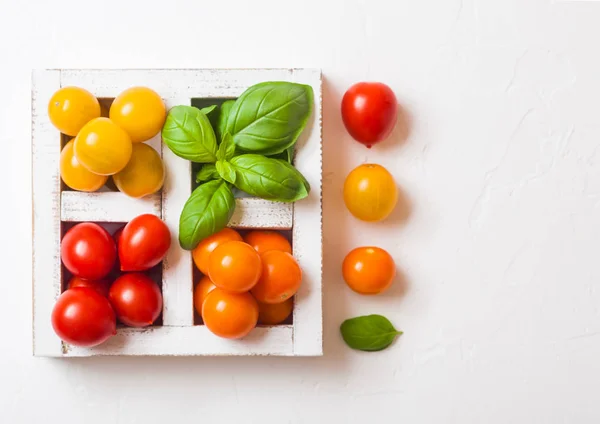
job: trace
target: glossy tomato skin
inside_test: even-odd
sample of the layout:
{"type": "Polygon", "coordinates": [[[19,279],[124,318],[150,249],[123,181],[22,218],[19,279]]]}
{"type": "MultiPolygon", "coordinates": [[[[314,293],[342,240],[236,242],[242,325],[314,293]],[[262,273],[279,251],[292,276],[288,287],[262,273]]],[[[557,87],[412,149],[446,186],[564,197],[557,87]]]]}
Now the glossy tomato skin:
{"type": "Polygon", "coordinates": [[[149,214],[143,214],[135,218],[125,225],[119,237],[118,247],[120,266],[122,271],[144,271],[149,269],[161,262],[169,249],[171,242],[171,237],[169,229],[163,221],[155,215],[149,214]]]}
{"type": "Polygon", "coordinates": [[[387,138],[393,130],[397,120],[398,106],[395,94],[387,85],[377,82],[359,82],[348,89],[342,98],[342,117],[345,127],[353,138],[369,148],[373,145],[387,138]]]}
{"type": "Polygon", "coordinates": [[[106,279],[98,280],[86,280],[76,276],[74,276],[68,281],[67,290],[76,287],[87,287],[93,289],[104,297],[108,299],[109,289],[111,284],[110,280],[106,279]]]}
{"type": "Polygon", "coordinates": [[[208,276],[203,276],[199,281],[194,290],[194,306],[197,313],[201,316],[202,310],[202,306],[204,302],[209,293],[217,287],[214,284],[208,276]]]}
{"type": "Polygon", "coordinates": [[[74,154],[78,161],[80,163],[92,173],[100,175],[112,175],[122,170],[130,160],[132,152],[132,143],[127,133],[121,128],[109,119],[104,117],[99,117],[88,122],[80,131],[74,141],[74,154]]]}
{"type": "Polygon", "coordinates": [[[162,160],[157,151],[147,144],[141,143],[134,143],[131,158],[126,166],[112,177],[115,184],[121,192],[131,197],[140,198],[154,193],[160,190],[164,182],[165,170],[162,160]]]}
{"type": "Polygon", "coordinates": [[[255,230],[247,233],[244,237],[244,241],[250,245],[260,254],[264,253],[271,250],[278,250],[292,254],[292,247],[289,241],[281,234],[275,231],[261,230],[255,230]]]}
{"type": "Polygon", "coordinates": [[[83,126],[91,120],[101,116],[101,108],[97,98],[87,90],[77,87],[70,86],[64,87],[55,92],[51,98],[48,105],[48,113],[51,123],[61,132],[70,136],[76,136],[83,126]]]}
{"type": "Polygon", "coordinates": [[[217,288],[208,294],[202,306],[202,318],[204,323],[211,332],[220,337],[232,339],[237,339],[246,336],[256,326],[258,319],[258,305],[255,299],[248,293],[233,293],[217,288]]]}
{"type": "Polygon", "coordinates": [[[88,287],[75,287],[62,293],[58,299],[53,309],[51,318],[53,329],[61,340],[74,346],[89,347],[99,345],[116,333],[116,321],[115,314],[108,300],[93,289],[88,287]]]}
{"type": "Polygon", "coordinates": [[[109,291],[109,299],[119,320],[124,324],[133,327],[145,327],[153,324],[160,314],[162,310],[162,295],[159,287],[151,278],[141,273],[128,273],[115,280],[109,291]]]}
{"type": "Polygon", "coordinates": [[[394,260],[388,252],[378,247],[369,246],[354,248],[343,260],[342,271],[344,279],[349,287],[356,292],[361,294],[370,295],[381,293],[388,289],[392,284],[396,274],[396,269],[394,260]]]}
{"type": "Polygon", "coordinates": [[[70,140],[61,151],[60,162],[60,168],[61,178],[67,186],[74,190],[86,192],[92,192],[101,188],[106,182],[108,177],[95,174],[91,172],[80,163],[74,155],[74,140],[70,140]]]}
{"type": "Polygon", "coordinates": [[[241,235],[236,231],[230,228],[224,228],[224,229],[202,240],[192,252],[193,260],[196,266],[203,274],[208,275],[208,270],[209,256],[219,245],[229,241],[242,241],[241,235]]]}
{"type": "Polygon", "coordinates": [[[67,269],[74,275],[85,279],[94,280],[99,280],[107,276],[112,269],[116,259],[116,249],[114,241],[108,232],[100,226],[94,223],[80,223],[71,228],[65,235],[62,240],[61,247],[61,259],[67,269]]]}
{"type": "Polygon", "coordinates": [[[110,118],[121,127],[130,135],[132,142],[136,143],[148,140],[157,134],[161,129],[166,118],[166,107],[160,96],[156,92],[149,88],[145,87],[131,87],[118,95],[113,102],[110,108],[109,114],[110,118]]]}
{"type": "Polygon", "coordinates": [[[346,207],[355,217],[361,220],[369,222],[378,222],[383,220],[389,216],[396,206],[398,199],[398,189],[392,175],[383,166],[375,164],[364,164],[355,168],[347,177],[344,184],[343,194],[346,207]]]}
{"type": "Polygon", "coordinates": [[[238,241],[229,241],[216,247],[209,257],[208,274],[211,280],[217,287],[231,292],[240,293],[248,291],[257,283],[262,271],[260,255],[250,246],[246,243],[238,241]]]}
{"type": "Polygon", "coordinates": [[[290,315],[293,309],[293,298],[290,298],[283,302],[274,304],[258,303],[259,309],[259,324],[266,325],[276,325],[281,323],[285,321],[290,315]]]}
{"type": "Polygon", "coordinates": [[[275,250],[272,250],[261,254],[262,270],[260,278],[257,284],[252,288],[251,292],[258,302],[272,304],[283,302],[290,298],[296,293],[300,286],[302,281],[302,272],[300,267],[293,256],[289,253],[275,250]]]}

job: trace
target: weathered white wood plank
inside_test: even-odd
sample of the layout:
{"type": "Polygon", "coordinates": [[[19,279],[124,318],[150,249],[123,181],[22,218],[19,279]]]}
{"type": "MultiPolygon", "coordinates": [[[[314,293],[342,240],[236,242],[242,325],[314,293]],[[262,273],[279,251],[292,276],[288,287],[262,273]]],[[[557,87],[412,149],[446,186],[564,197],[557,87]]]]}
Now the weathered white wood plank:
{"type": "Polygon", "coordinates": [[[322,342],[323,338],[322,319],[322,130],[321,113],[322,103],[321,78],[320,74],[298,81],[312,86],[314,91],[314,108],[313,117],[296,145],[295,167],[304,175],[311,185],[311,191],[308,198],[294,203],[293,226],[293,252],[303,271],[303,280],[302,285],[295,297],[294,316],[294,355],[301,356],[318,356],[323,354],[322,342]]]}
{"type": "Polygon", "coordinates": [[[61,268],[60,249],[61,227],[59,159],[61,147],[59,131],[52,126],[47,113],[48,103],[53,93],[60,88],[60,71],[34,71],[32,83],[32,184],[33,206],[33,350],[35,356],[60,356],[62,352],[62,343],[53,330],[51,324],[51,312],[61,289],[61,268]]]}
{"type": "Polygon", "coordinates": [[[156,91],[164,98],[234,98],[239,96],[245,89],[254,84],[270,80],[308,82],[320,76],[320,70],[316,69],[173,69],[151,70],[144,69],[136,70],[74,70],[62,69],[62,85],[72,85],[84,87],[99,97],[113,97],[121,91],[132,86],[144,85],[150,87],[156,91]]]}
{"type": "Polygon", "coordinates": [[[71,357],[105,355],[160,356],[188,356],[211,355],[227,356],[258,355],[270,355],[289,356],[294,354],[293,345],[293,330],[291,326],[259,327],[253,330],[247,337],[237,340],[231,340],[220,338],[214,335],[204,326],[178,327],[167,327],[163,326],[144,329],[137,329],[127,328],[119,329],[116,335],[101,345],[91,348],[78,348],[66,344],[65,356],[71,357]]]}
{"type": "Polygon", "coordinates": [[[229,227],[242,228],[255,228],[276,229],[280,230],[292,228],[293,220],[293,205],[288,203],[272,202],[257,198],[236,198],[236,209],[229,223],[229,227]]]}
{"type": "MultiPolygon", "coordinates": [[[[163,188],[162,209],[163,219],[170,230],[172,239],[171,246],[163,263],[163,279],[162,283],[163,299],[163,326],[192,326],[194,317],[193,312],[193,268],[191,254],[180,247],[178,240],[180,215],[184,205],[191,193],[191,162],[176,156],[169,148],[163,148],[163,159],[166,171],[165,183],[163,188]]],[[[167,110],[178,105],[191,104],[191,97],[171,98],[165,99],[167,110]]],[[[151,87],[157,87],[154,83],[151,87]]]]}
{"type": "Polygon", "coordinates": [[[81,222],[85,221],[104,222],[127,222],[141,214],[152,214],[162,217],[161,204],[161,196],[159,193],[139,199],[132,198],[120,192],[95,192],[91,193],[72,191],[62,191],[61,208],[62,220],[66,222],[81,222]]]}

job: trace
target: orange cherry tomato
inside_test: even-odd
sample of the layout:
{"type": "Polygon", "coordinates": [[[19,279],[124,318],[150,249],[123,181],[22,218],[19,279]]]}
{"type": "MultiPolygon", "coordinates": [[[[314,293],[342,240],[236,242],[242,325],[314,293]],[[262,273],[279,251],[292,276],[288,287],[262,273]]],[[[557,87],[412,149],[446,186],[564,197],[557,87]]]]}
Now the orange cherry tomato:
{"type": "Polygon", "coordinates": [[[210,278],[216,286],[225,290],[238,293],[250,290],[259,280],[261,273],[261,259],[258,253],[249,245],[240,241],[231,241],[218,245],[209,256],[208,274],[210,278]]]}
{"type": "Polygon", "coordinates": [[[148,140],[156,135],[161,130],[166,118],[166,108],[164,103],[160,96],[154,91],[146,87],[133,87],[123,91],[117,96],[110,107],[109,116],[113,121],[128,133],[133,143],[142,142],[148,140]]]}
{"type": "Polygon", "coordinates": [[[230,228],[224,228],[224,229],[202,240],[192,252],[193,261],[197,267],[203,274],[207,275],[208,271],[209,255],[219,245],[229,241],[242,241],[242,238],[238,232],[230,228]]]}
{"type": "Polygon", "coordinates": [[[216,288],[216,287],[209,277],[203,276],[199,281],[194,290],[194,306],[196,311],[200,316],[202,313],[202,306],[207,296],[210,292],[216,288]]]}
{"type": "Polygon", "coordinates": [[[356,292],[362,294],[370,295],[380,293],[386,290],[391,285],[396,274],[396,269],[394,261],[387,251],[381,248],[368,246],[357,248],[348,253],[343,262],[342,272],[344,279],[350,288],[356,292]]]}
{"type": "Polygon", "coordinates": [[[275,250],[272,250],[261,254],[262,266],[262,274],[257,284],[252,288],[251,292],[258,302],[271,304],[284,302],[295,294],[301,285],[302,277],[302,272],[300,267],[292,255],[288,253],[275,250]]]}
{"type": "Polygon", "coordinates": [[[259,323],[265,325],[274,325],[279,324],[287,319],[290,315],[292,311],[293,307],[293,298],[290,298],[283,302],[274,304],[258,303],[259,311],[259,323]]]}
{"type": "Polygon", "coordinates": [[[110,175],[115,174],[125,168],[131,157],[132,151],[132,143],[127,133],[112,121],[108,118],[100,117],[92,120],[83,127],[75,139],[74,144],[74,153],[78,161],[91,172],[100,175],[110,175]]]}
{"type": "Polygon", "coordinates": [[[363,164],[354,169],[346,178],[344,186],[344,200],[347,208],[355,217],[363,221],[374,222],[380,221],[389,216],[395,207],[398,199],[398,190],[395,182],[392,176],[384,167],[374,164],[363,164]]]}
{"type": "Polygon", "coordinates": [[[60,163],[60,167],[61,177],[64,183],[73,190],[88,192],[92,192],[101,188],[106,182],[108,177],[92,173],[88,169],[81,165],[75,156],[73,148],[74,144],[74,140],[70,140],[65,146],[61,152],[60,163]]]}
{"type": "Polygon", "coordinates": [[[202,306],[202,318],[204,323],[211,332],[220,337],[232,339],[241,338],[245,336],[256,326],[259,312],[258,305],[255,299],[248,293],[232,293],[215,287],[207,296],[202,306]]]}
{"type": "Polygon", "coordinates": [[[131,158],[123,170],[113,175],[113,180],[120,191],[131,197],[140,198],[157,192],[163,185],[165,173],[165,169],[161,158],[157,151],[147,144],[139,143],[135,143],[133,147],[131,158]]]}
{"type": "Polygon", "coordinates": [[[86,90],[78,87],[63,87],[54,93],[49,102],[48,107],[48,112],[50,120],[55,127],[61,132],[70,136],[76,136],[83,126],[93,119],[101,116],[101,110],[100,105],[97,99],[93,94],[86,90]]]}
{"type": "Polygon", "coordinates": [[[286,252],[292,254],[292,247],[289,241],[281,234],[275,231],[260,231],[251,231],[244,236],[244,241],[250,245],[260,254],[270,250],[277,250],[286,252]]]}

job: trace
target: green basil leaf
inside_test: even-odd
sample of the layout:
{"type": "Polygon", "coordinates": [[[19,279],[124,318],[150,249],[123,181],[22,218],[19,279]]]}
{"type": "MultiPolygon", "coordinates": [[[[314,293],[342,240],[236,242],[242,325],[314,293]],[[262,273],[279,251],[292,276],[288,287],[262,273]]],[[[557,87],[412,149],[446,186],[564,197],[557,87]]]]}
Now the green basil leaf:
{"type": "Polygon", "coordinates": [[[340,326],[340,330],[343,338],[347,345],[354,349],[365,351],[380,351],[390,346],[398,335],[404,334],[400,331],[396,330],[390,321],[382,315],[373,315],[361,316],[345,320],[340,326]]]}
{"type": "Polygon", "coordinates": [[[277,159],[283,160],[291,164],[293,163],[294,149],[294,145],[293,145],[288,148],[282,152],[279,153],[271,156],[268,156],[277,159]]]}
{"type": "Polygon", "coordinates": [[[292,164],[287,161],[279,159],[275,159],[278,160],[285,167],[290,169],[290,173],[295,171],[300,178],[302,183],[307,191],[307,195],[310,191],[310,185],[309,183],[304,176],[304,175],[299,172],[292,164]]]}
{"type": "Polygon", "coordinates": [[[235,200],[230,187],[224,180],[214,180],[201,185],[193,191],[190,197],[184,206],[180,217],[179,228],[179,241],[182,248],[188,250],[192,250],[205,238],[225,228],[229,221],[235,209],[235,200]]]}
{"type": "Polygon", "coordinates": [[[249,194],[268,200],[287,202],[293,202],[304,198],[308,195],[310,188],[306,185],[304,177],[292,166],[284,161],[265,157],[261,155],[251,154],[247,154],[233,157],[230,162],[236,173],[236,179],[235,186],[239,189],[249,194]]]}
{"type": "Polygon", "coordinates": [[[230,163],[225,161],[220,160],[216,162],[216,169],[221,178],[230,183],[235,185],[236,177],[236,171],[230,163]]]}
{"type": "Polygon", "coordinates": [[[170,150],[178,156],[193,162],[204,163],[211,163],[216,161],[217,144],[215,134],[209,121],[206,115],[196,108],[191,106],[180,105],[172,108],[169,112],[162,130],[162,136],[163,140],[170,150]]]}
{"type": "Polygon", "coordinates": [[[231,135],[227,131],[222,139],[221,143],[217,152],[217,160],[229,160],[234,156],[235,152],[235,144],[231,135]]]}
{"type": "Polygon", "coordinates": [[[236,100],[231,109],[227,122],[227,130],[231,133],[236,144],[243,151],[267,155],[279,153],[293,145],[304,128],[312,111],[313,103],[313,91],[311,86],[294,83],[277,81],[257,84],[248,89],[236,100]]]}
{"type": "Polygon", "coordinates": [[[216,168],[215,164],[206,164],[196,173],[196,182],[198,183],[216,179],[221,178],[216,168]]]}
{"type": "Polygon", "coordinates": [[[221,141],[226,131],[227,122],[229,115],[231,109],[235,102],[235,100],[227,100],[221,105],[218,118],[214,127],[219,138],[221,141]]]}
{"type": "Polygon", "coordinates": [[[212,112],[217,108],[217,105],[210,105],[212,106],[205,107],[199,110],[203,113],[208,116],[212,112]]]}

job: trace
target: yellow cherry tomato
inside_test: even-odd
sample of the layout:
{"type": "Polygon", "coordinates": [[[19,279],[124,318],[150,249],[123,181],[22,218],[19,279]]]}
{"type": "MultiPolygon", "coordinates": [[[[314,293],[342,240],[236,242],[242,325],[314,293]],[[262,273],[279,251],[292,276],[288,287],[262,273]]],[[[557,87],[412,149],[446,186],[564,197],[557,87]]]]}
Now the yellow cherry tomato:
{"type": "Polygon", "coordinates": [[[165,171],[164,166],[159,154],[149,145],[142,143],[134,143],[130,160],[123,170],[113,175],[113,180],[118,189],[127,195],[135,198],[139,198],[157,192],[163,186],[165,171]]]}
{"type": "Polygon", "coordinates": [[[70,140],[62,150],[60,160],[60,167],[61,177],[64,183],[69,187],[74,190],[89,192],[95,191],[102,187],[106,182],[108,177],[92,173],[80,164],[73,152],[74,140],[70,140]]]}
{"type": "Polygon", "coordinates": [[[74,153],[78,161],[91,172],[100,175],[112,175],[122,170],[126,166],[130,159],[132,154],[132,144],[129,136],[125,131],[108,118],[100,117],[92,120],[83,127],[75,139],[74,144],[74,153]]]}
{"type": "Polygon", "coordinates": [[[396,205],[398,198],[398,190],[395,182],[391,174],[382,166],[375,164],[363,164],[354,169],[346,178],[344,186],[344,199],[346,206],[351,213],[357,218],[364,221],[375,222],[383,220],[390,215],[396,205]]]}
{"type": "Polygon", "coordinates": [[[114,122],[125,130],[129,135],[134,143],[148,140],[156,135],[161,130],[166,118],[166,108],[164,103],[160,96],[154,91],[146,87],[132,87],[119,94],[115,99],[110,108],[109,116],[114,122]]]}
{"type": "Polygon", "coordinates": [[[55,127],[61,132],[70,136],[76,136],[83,126],[91,120],[101,116],[101,111],[100,104],[94,95],[87,90],[77,87],[63,87],[54,93],[49,102],[48,107],[48,112],[50,120],[55,127]]]}

